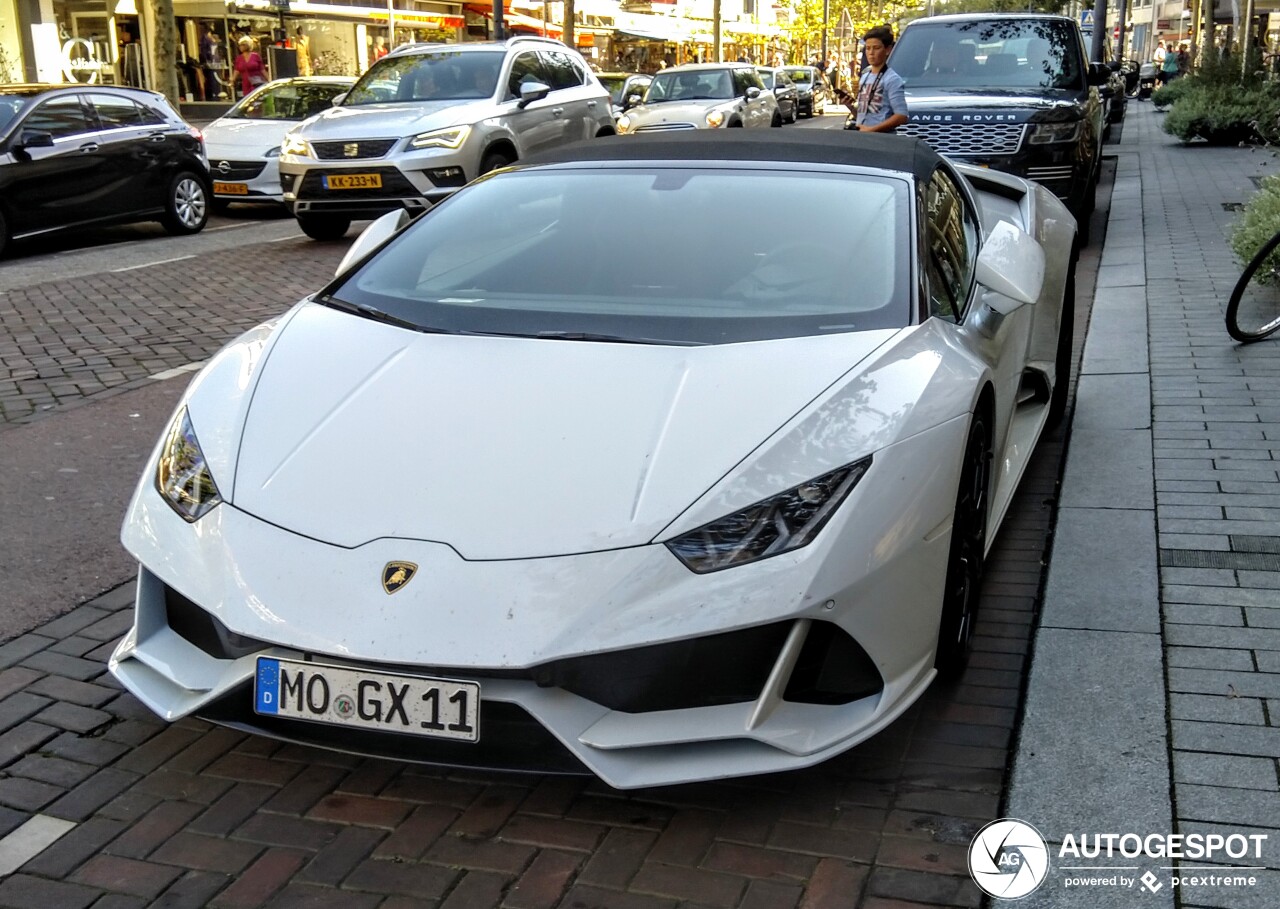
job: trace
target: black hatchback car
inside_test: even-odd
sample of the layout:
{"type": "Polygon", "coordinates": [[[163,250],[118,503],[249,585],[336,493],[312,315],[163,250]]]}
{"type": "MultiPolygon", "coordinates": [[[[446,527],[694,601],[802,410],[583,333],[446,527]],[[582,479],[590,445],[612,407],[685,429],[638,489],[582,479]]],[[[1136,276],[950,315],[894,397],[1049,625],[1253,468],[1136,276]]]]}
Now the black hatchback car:
{"type": "Polygon", "coordinates": [[[76,227],[158,219],[171,234],[200,232],[207,222],[212,187],[201,133],[185,123],[161,95],[145,90],[94,85],[0,84],[0,253],[9,241],[76,227]]]}

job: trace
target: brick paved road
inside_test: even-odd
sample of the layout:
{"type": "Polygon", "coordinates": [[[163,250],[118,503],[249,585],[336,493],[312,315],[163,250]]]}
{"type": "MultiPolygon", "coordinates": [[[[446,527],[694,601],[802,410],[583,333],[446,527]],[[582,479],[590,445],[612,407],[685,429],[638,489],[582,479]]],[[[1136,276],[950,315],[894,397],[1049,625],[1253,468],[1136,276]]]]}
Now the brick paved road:
{"type": "MultiPolygon", "coordinates": [[[[165,727],[113,683],[103,662],[130,619],[128,584],[0,646],[0,837],[20,829],[19,844],[73,823],[69,831],[0,882],[0,906],[28,909],[144,906],[470,907],[648,909],[704,906],[899,909],[927,905],[976,907],[981,901],[965,870],[966,847],[977,828],[998,815],[1059,472],[1063,440],[1059,434],[1043,441],[992,553],[973,662],[957,685],[935,688],[887,731],[836,760],[806,772],[620,794],[592,780],[450,771],[323,753],[188,721],[165,727]]],[[[41,285],[0,297],[0,369],[4,426],[46,414],[143,381],[150,373],[204,358],[235,332],[279,311],[324,280],[341,248],[299,241],[274,244],[116,275],[41,285]]],[[[1096,256],[1085,254],[1078,286],[1086,297],[1096,256]]],[[[1077,314],[1077,345],[1089,313],[1083,304],[1077,314]]]]}

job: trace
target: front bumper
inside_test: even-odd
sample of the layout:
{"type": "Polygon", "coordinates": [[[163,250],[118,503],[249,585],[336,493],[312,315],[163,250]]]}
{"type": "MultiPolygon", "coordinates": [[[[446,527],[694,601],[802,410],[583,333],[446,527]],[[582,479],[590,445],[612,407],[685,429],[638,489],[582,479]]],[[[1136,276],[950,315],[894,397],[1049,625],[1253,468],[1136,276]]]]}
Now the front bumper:
{"type": "Polygon", "coordinates": [[[824,761],[882,730],[930,684],[956,479],[936,469],[936,452],[958,444],[956,420],[888,449],[889,482],[877,482],[875,464],[816,541],[801,550],[725,571],[695,576],[660,544],[576,556],[469,563],[444,544],[384,538],[348,550],[300,537],[222,503],[193,526],[176,517],[145,480],[135,499],[122,538],[141,561],[134,626],[110,659],[111,672],[148,707],[169,721],[190,715],[306,744],[427,763],[593,773],[621,789],[796,769],[824,761]],[[482,741],[476,745],[255,715],[252,686],[259,655],[480,683],[482,741]],[[416,562],[421,577],[391,598],[377,583],[386,564],[395,560],[416,562]],[[895,475],[926,478],[896,510],[884,502],[902,494],[895,475]]]}
{"type": "Polygon", "coordinates": [[[442,201],[478,174],[478,161],[465,145],[458,150],[428,149],[354,160],[322,160],[293,155],[282,156],[280,169],[283,200],[294,214],[332,214],[369,219],[401,208],[415,215],[442,201]],[[351,175],[377,175],[380,187],[355,189],[330,189],[327,178],[351,175]]]}
{"type": "Polygon", "coordinates": [[[214,185],[214,198],[220,201],[253,203],[282,202],[283,198],[277,158],[240,159],[214,156],[211,160],[210,177],[214,185]]]}

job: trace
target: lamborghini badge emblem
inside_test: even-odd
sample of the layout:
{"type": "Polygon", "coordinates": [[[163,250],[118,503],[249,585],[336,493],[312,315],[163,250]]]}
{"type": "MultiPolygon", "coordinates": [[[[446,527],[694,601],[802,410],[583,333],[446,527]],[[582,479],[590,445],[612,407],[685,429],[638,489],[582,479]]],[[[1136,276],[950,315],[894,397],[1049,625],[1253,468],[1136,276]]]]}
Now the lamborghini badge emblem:
{"type": "Polygon", "coordinates": [[[382,574],[382,586],[387,594],[393,594],[405,586],[417,572],[418,567],[415,563],[394,561],[386,564],[382,574]]]}

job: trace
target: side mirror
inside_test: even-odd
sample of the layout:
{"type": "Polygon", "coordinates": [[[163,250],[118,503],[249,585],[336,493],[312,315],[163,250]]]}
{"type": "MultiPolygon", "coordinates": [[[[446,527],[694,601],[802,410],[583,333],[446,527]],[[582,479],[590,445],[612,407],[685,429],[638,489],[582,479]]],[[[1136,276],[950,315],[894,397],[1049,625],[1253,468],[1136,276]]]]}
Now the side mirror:
{"type": "Polygon", "coordinates": [[[18,142],[13,146],[18,149],[41,148],[54,147],[54,142],[52,134],[46,131],[31,129],[23,129],[20,133],[18,142]]]}
{"type": "Polygon", "coordinates": [[[1088,76],[1088,81],[1090,85],[1098,86],[1107,84],[1110,76],[1110,71],[1104,63],[1089,63],[1088,76]]]}
{"type": "Polygon", "coordinates": [[[1024,305],[1036,303],[1043,288],[1045,261],[1043,249],[1034,238],[1007,221],[999,221],[986,239],[977,259],[975,276],[978,283],[996,294],[985,300],[994,311],[1007,315],[1024,305]]]}
{"type": "Polygon", "coordinates": [[[519,91],[520,97],[519,107],[523,107],[534,101],[542,100],[550,93],[551,89],[549,86],[543,83],[530,81],[522,84],[519,91]]]}
{"type": "Polygon", "coordinates": [[[343,92],[334,96],[331,101],[331,106],[340,106],[345,100],[349,93],[350,92],[343,92]]]}
{"type": "Polygon", "coordinates": [[[413,219],[407,211],[402,209],[384,214],[372,222],[361,232],[343,257],[334,273],[336,277],[342,276],[375,249],[380,246],[413,219]]]}
{"type": "Polygon", "coordinates": [[[760,89],[754,86],[749,86],[746,91],[745,96],[748,101],[753,100],[759,97],[761,93],[760,89]]]}

